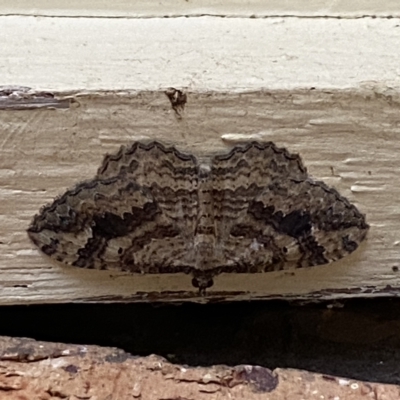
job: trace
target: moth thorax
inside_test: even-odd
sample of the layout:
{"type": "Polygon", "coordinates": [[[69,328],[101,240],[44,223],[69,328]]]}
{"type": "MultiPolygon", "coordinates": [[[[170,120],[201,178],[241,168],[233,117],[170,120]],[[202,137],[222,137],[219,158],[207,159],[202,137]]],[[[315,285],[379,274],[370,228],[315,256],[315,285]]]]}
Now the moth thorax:
{"type": "Polygon", "coordinates": [[[205,163],[201,163],[198,167],[198,175],[200,179],[207,179],[211,172],[211,167],[209,164],[205,163]]]}

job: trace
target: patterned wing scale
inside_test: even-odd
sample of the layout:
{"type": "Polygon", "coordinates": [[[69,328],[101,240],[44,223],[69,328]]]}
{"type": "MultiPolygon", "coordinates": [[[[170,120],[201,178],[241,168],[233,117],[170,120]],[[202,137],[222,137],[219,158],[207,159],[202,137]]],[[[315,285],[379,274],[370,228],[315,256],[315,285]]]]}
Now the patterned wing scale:
{"type": "Polygon", "coordinates": [[[368,227],[362,214],[335,190],[327,187],[324,183],[311,181],[298,156],[289,154],[283,149],[277,149],[273,143],[260,144],[252,143],[242,148],[236,148],[226,156],[218,156],[213,160],[214,206],[218,233],[219,245],[228,261],[226,266],[221,266],[220,271],[257,272],[321,265],[339,259],[355,250],[360,242],[365,238],[368,227]]]}
{"type": "Polygon", "coordinates": [[[28,232],[30,237],[41,249],[44,253],[61,262],[72,265],[88,268],[111,268],[119,265],[118,249],[109,252],[110,243],[116,238],[125,238],[132,235],[145,224],[152,225],[160,212],[159,208],[150,193],[145,191],[137,185],[115,178],[101,180],[97,179],[80,184],[57,199],[50,205],[43,208],[40,214],[36,216],[28,232]],[[129,205],[126,201],[127,195],[130,199],[129,205]]]}
{"type": "Polygon", "coordinates": [[[179,272],[183,270],[189,270],[187,266],[192,265],[194,236],[198,213],[198,167],[196,158],[192,155],[185,154],[179,151],[174,147],[168,147],[158,142],[150,142],[146,143],[136,142],[129,147],[122,146],[118,153],[114,155],[106,155],[96,177],[105,178],[112,176],[126,176],[129,180],[137,183],[152,193],[161,211],[164,219],[169,220],[179,234],[175,238],[174,242],[158,240],[154,240],[144,248],[141,254],[135,254],[143,267],[156,273],[160,267],[158,261],[158,254],[163,254],[164,263],[162,267],[162,271],[179,272]],[[169,262],[165,262],[169,253],[169,262]]]}
{"type": "Polygon", "coordinates": [[[337,260],[354,251],[360,242],[365,238],[368,228],[363,215],[344,198],[321,182],[314,182],[309,179],[304,181],[289,181],[284,188],[277,183],[273,187],[269,187],[250,204],[249,211],[253,224],[264,228],[263,235],[267,232],[268,240],[261,236],[261,241],[268,242],[263,246],[267,248],[269,243],[279,250],[273,254],[273,262],[269,265],[265,266],[264,270],[283,269],[315,266],[329,263],[337,260]],[[292,202],[285,207],[277,207],[284,195],[292,202]],[[278,187],[279,191],[274,191],[274,187],[278,187]]]}
{"type": "Polygon", "coordinates": [[[106,157],[96,179],[82,183],[55,200],[52,205],[43,208],[28,230],[29,235],[34,243],[45,253],[60,262],[84,268],[115,269],[137,272],[179,272],[188,268],[184,260],[193,242],[194,223],[196,218],[197,178],[195,158],[181,154],[173,148],[167,148],[156,142],[146,144],[136,143],[129,149],[121,148],[117,155],[106,157]]]}
{"type": "Polygon", "coordinates": [[[106,178],[119,175],[126,175],[129,179],[150,190],[154,195],[164,214],[176,222],[182,230],[182,234],[188,240],[192,239],[197,212],[197,162],[195,156],[183,154],[173,147],[167,147],[157,142],[146,143],[136,142],[130,148],[123,146],[116,155],[107,155],[97,173],[97,178],[106,178]]]}

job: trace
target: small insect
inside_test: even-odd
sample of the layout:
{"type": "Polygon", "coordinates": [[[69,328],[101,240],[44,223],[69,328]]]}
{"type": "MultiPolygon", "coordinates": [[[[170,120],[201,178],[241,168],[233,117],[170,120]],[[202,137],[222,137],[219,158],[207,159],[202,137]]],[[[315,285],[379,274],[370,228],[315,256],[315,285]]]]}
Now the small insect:
{"type": "Polygon", "coordinates": [[[182,118],[182,114],[184,110],[185,106],[187,102],[187,94],[182,91],[174,88],[170,88],[165,91],[166,95],[170,101],[172,108],[175,112],[176,116],[180,119],[182,118]]]}

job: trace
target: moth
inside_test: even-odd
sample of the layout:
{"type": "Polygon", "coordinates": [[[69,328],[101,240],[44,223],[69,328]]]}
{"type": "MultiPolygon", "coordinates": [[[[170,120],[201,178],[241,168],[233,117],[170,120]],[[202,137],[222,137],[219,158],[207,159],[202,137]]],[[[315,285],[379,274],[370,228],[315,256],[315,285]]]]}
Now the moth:
{"type": "Polygon", "coordinates": [[[334,189],[308,175],[299,155],[293,154],[271,142],[253,142],[233,147],[229,152],[200,159],[155,141],[134,143],[128,147],[122,146],[116,154],[106,155],[94,179],[80,183],[41,209],[34,218],[28,230],[29,237],[42,252],[58,262],[82,268],[125,271],[142,274],[186,273],[191,276],[193,286],[202,293],[213,284],[213,278],[220,273],[262,273],[270,271],[323,265],[339,259],[356,250],[368,231],[365,216],[352,204],[334,189]]]}

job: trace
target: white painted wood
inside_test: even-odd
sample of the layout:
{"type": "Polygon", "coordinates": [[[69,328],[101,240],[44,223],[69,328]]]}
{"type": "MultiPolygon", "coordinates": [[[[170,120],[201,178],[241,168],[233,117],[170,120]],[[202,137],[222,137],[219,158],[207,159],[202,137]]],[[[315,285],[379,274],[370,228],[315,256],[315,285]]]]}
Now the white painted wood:
{"type": "Polygon", "coordinates": [[[175,143],[179,148],[199,155],[229,148],[231,141],[255,138],[272,141],[302,155],[304,162],[313,176],[335,187],[359,207],[366,215],[371,227],[368,238],[355,253],[329,266],[252,276],[227,274],[217,277],[209,293],[212,299],[275,298],[334,299],[355,296],[398,295],[400,287],[400,273],[394,267],[399,267],[400,220],[398,202],[400,190],[399,94],[364,89],[357,91],[324,91],[318,90],[274,91],[243,94],[208,94],[188,93],[188,102],[181,119],[177,118],[165,94],[161,92],[130,94],[124,93],[76,96],[70,109],[43,109],[16,111],[0,110],[1,151],[0,166],[0,304],[19,304],[78,301],[121,301],[153,300],[162,297],[171,300],[185,298],[200,301],[190,284],[190,276],[128,276],[124,274],[85,270],[53,264],[46,256],[40,254],[29,241],[25,231],[38,209],[77,182],[92,177],[106,152],[115,152],[119,146],[140,138],[152,138],[175,143]]]}
{"type": "Polygon", "coordinates": [[[400,6],[398,0],[383,0],[379,1],[363,0],[355,0],[351,1],[341,0],[330,1],[322,0],[305,1],[301,0],[245,0],[192,0],[188,1],[162,0],[157,1],[139,0],[132,1],[126,0],[71,0],[67,2],[60,0],[35,0],[34,4],[31,0],[2,0],[0,7],[0,15],[65,16],[79,17],[84,16],[95,17],[161,17],[165,16],[172,17],[183,15],[191,16],[212,15],[219,15],[225,17],[251,17],[288,16],[327,17],[358,18],[367,16],[380,17],[395,17],[400,15],[400,6]]]}
{"type": "Polygon", "coordinates": [[[235,92],[278,89],[289,90],[301,87],[328,88],[332,89],[355,88],[371,83],[383,88],[399,86],[399,65],[400,31],[398,19],[312,19],[290,18],[249,19],[241,18],[229,19],[208,17],[194,18],[156,18],[144,19],[0,17],[0,41],[3,45],[0,51],[0,85],[19,84],[41,90],[71,91],[82,90],[153,90],[164,89],[170,86],[185,87],[198,92],[220,91],[235,92]]]}

